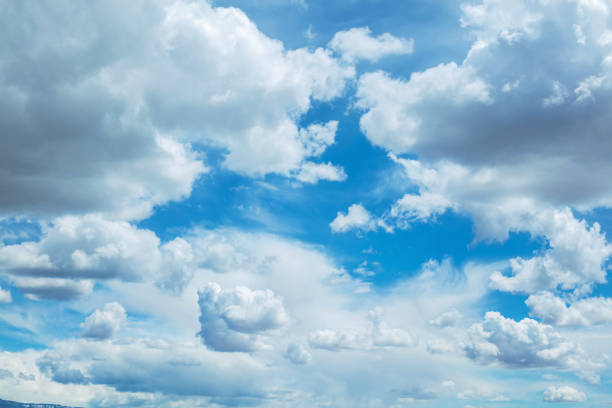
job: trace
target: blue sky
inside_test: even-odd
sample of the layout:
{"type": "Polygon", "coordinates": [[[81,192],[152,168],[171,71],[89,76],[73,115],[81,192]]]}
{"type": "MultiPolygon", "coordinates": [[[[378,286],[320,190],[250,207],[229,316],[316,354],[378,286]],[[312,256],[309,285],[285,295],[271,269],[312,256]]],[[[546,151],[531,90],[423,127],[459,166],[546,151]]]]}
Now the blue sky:
{"type": "Polygon", "coordinates": [[[220,1],[158,0],[102,3],[10,1],[0,14],[5,42],[0,47],[0,191],[0,398],[90,407],[472,407],[606,406],[612,404],[609,346],[612,335],[612,290],[608,282],[612,247],[607,238],[612,227],[612,202],[609,124],[612,119],[612,4],[603,0],[344,1],[333,3],[310,0],[220,1]]]}

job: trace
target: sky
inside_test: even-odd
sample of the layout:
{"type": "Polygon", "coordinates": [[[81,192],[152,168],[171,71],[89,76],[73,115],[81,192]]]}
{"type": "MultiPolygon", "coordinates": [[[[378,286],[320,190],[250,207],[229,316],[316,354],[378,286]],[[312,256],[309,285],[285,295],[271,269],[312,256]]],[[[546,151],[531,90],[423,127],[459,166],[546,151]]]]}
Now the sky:
{"type": "Polygon", "coordinates": [[[612,3],[608,0],[340,0],[137,0],[131,1],[7,0],[0,11],[0,323],[0,399],[95,408],[269,407],[273,408],[540,407],[612,407],[612,287],[609,283],[612,227],[612,3]]]}

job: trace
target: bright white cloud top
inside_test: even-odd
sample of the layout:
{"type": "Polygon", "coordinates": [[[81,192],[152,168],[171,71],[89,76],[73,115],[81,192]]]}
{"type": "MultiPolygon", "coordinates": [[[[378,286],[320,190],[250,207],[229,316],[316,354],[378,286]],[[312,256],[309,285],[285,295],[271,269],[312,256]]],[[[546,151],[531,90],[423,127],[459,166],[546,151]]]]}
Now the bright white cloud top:
{"type": "Polygon", "coordinates": [[[612,315],[611,259],[612,175],[612,3],[602,0],[500,0],[381,2],[154,0],[88,2],[8,0],[0,12],[3,40],[0,46],[0,337],[0,399],[96,408],[157,408],[257,406],[276,408],[337,408],[537,406],[559,403],[589,406],[610,406],[612,315]]]}

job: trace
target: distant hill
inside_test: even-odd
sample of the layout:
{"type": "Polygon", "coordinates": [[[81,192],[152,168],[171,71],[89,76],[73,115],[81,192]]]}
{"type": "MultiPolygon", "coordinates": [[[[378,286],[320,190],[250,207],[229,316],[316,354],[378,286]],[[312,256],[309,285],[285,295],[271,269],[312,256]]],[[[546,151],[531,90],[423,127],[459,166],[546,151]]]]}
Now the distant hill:
{"type": "Polygon", "coordinates": [[[12,401],[4,400],[0,399],[0,408],[77,408],[75,407],[70,407],[59,405],[54,404],[34,403],[23,403],[12,401]]]}

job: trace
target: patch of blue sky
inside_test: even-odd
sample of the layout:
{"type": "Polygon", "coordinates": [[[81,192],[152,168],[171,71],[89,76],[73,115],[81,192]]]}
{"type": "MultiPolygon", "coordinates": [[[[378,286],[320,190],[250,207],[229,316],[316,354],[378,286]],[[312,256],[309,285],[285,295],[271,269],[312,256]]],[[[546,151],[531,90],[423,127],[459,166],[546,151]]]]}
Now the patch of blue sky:
{"type": "Polygon", "coordinates": [[[13,245],[28,241],[35,241],[40,239],[42,232],[39,223],[34,220],[23,217],[7,217],[9,218],[0,219],[0,243],[4,245],[13,245]]]}
{"type": "Polygon", "coordinates": [[[458,267],[469,261],[491,262],[514,256],[528,256],[543,246],[541,240],[533,239],[526,233],[510,234],[510,238],[503,243],[473,243],[472,221],[467,217],[448,211],[433,222],[415,223],[406,230],[399,229],[391,234],[382,231],[333,233],[329,225],[339,211],[344,212],[352,203],[362,203],[374,216],[383,214],[394,201],[410,190],[410,184],[395,176],[400,169],[391,161],[383,150],[371,145],[359,129],[360,112],[351,108],[351,101],[347,98],[333,103],[318,103],[302,118],[300,126],[339,119],[336,143],[328,148],[321,158],[322,162],[330,162],[343,167],[348,177],[344,182],[321,181],[316,184],[302,184],[278,175],[269,175],[261,179],[253,179],[225,170],[222,165],[225,152],[205,146],[195,147],[206,152],[207,162],[213,169],[211,174],[204,175],[196,184],[190,197],[184,201],[170,203],[158,208],[151,217],[139,223],[139,227],[152,229],[165,241],[173,239],[193,227],[216,228],[221,226],[275,233],[322,247],[343,267],[351,271],[364,261],[380,263],[381,267],[376,274],[366,279],[378,286],[384,286],[418,273],[421,265],[431,259],[440,260],[448,256],[458,267]]]}
{"type": "MultiPolygon", "coordinates": [[[[32,300],[25,296],[17,288],[11,288],[12,303],[0,304],[0,350],[15,351],[33,348],[42,349],[50,346],[53,341],[68,339],[79,335],[81,330],[80,325],[85,316],[65,303],[52,300],[32,300]]],[[[3,287],[8,287],[3,281],[3,287]]]]}

